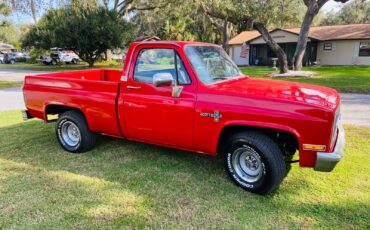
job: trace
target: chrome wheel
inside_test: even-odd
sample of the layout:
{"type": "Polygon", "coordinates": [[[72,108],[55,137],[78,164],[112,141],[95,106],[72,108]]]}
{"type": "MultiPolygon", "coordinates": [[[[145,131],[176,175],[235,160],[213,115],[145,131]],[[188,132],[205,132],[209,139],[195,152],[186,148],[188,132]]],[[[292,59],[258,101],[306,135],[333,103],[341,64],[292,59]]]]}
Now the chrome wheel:
{"type": "Polygon", "coordinates": [[[238,176],[245,181],[249,183],[253,183],[257,181],[262,177],[263,173],[263,165],[261,161],[261,159],[259,155],[254,149],[250,147],[245,145],[243,147],[236,149],[232,155],[232,164],[235,171],[238,176]]]}
{"type": "Polygon", "coordinates": [[[79,128],[72,122],[70,121],[66,121],[68,122],[63,123],[61,129],[62,138],[69,146],[74,147],[78,145],[81,141],[81,136],[79,128]]]}

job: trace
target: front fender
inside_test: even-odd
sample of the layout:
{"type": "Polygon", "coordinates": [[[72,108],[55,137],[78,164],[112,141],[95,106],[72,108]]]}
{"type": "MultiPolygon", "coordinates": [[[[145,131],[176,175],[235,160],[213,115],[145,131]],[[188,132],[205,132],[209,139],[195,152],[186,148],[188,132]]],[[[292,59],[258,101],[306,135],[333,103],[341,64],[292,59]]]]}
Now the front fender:
{"type": "Polygon", "coordinates": [[[239,120],[234,120],[230,121],[226,121],[224,124],[224,125],[220,131],[219,135],[220,135],[223,129],[227,127],[234,126],[241,126],[252,127],[261,128],[278,130],[283,131],[290,133],[295,136],[295,137],[298,141],[300,143],[301,136],[298,131],[291,127],[279,124],[274,123],[262,122],[251,121],[239,120]]]}

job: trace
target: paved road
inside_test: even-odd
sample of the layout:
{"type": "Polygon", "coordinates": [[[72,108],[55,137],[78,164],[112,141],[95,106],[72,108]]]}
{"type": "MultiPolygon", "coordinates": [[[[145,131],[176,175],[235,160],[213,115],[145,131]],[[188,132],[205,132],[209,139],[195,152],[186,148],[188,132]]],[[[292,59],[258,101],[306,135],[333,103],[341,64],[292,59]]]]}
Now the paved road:
{"type": "Polygon", "coordinates": [[[342,120],[344,124],[351,124],[370,127],[370,95],[358,94],[341,94],[342,98],[342,104],[341,108],[342,116],[342,120]]]}
{"type": "Polygon", "coordinates": [[[6,110],[23,109],[25,108],[22,91],[22,88],[20,87],[18,88],[14,88],[0,89],[0,111],[6,110]]]}
{"type": "Polygon", "coordinates": [[[23,82],[26,75],[32,75],[44,73],[48,73],[47,72],[39,71],[26,70],[10,69],[0,69],[0,81],[6,81],[19,82],[23,82]]]}
{"type": "MultiPolygon", "coordinates": [[[[370,127],[370,95],[356,94],[341,94],[342,98],[342,108],[341,106],[342,113],[342,119],[344,124],[351,124],[370,127]]],[[[0,110],[23,109],[24,107],[23,97],[21,88],[10,88],[8,89],[0,89],[0,110]]]]}

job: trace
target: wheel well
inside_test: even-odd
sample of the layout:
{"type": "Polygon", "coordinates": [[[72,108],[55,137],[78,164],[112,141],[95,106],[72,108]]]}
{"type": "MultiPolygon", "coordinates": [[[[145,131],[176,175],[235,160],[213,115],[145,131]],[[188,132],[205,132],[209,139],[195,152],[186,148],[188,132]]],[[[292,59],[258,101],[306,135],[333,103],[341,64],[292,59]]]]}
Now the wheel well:
{"type": "Polygon", "coordinates": [[[249,126],[242,126],[237,125],[233,126],[229,126],[224,128],[221,133],[218,141],[217,152],[220,153],[224,152],[225,144],[231,136],[237,133],[247,131],[256,131],[264,134],[271,138],[275,143],[277,143],[282,152],[287,158],[291,158],[299,147],[298,142],[296,136],[289,132],[274,129],[257,127],[249,126]]]}
{"type": "Polygon", "coordinates": [[[48,119],[48,115],[59,115],[67,111],[68,111],[72,110],[77,111],[83,114],[81,110],[77,108],[68,106],[61,105],[57,105],[51,104],[52,105],[47,105],[47,107],[45,109],[45,116],[47,121],[48,119]]]}

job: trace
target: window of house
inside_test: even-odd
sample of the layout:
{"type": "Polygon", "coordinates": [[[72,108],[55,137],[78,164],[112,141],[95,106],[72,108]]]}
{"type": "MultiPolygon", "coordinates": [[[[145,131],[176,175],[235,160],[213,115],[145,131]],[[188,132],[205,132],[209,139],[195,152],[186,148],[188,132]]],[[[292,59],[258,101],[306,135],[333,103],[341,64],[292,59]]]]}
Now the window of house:
{"type": "Polygon", "coordinates": [[[138,82],[152,83],[154,75],[160,73],[170,73],[174,79],[178,79],[178,84],[190,84],[190,78],[186,70],[182,61],[173,49],[142,49],[137,58],[134,74],[134,80],[138,82]]]}
{"type": "Polygon", "coordinates": [[[333,43],[324,43],[323,50],[326,51],[332,51],[332,47],[333,49],[332,44],[333,43]]]}
{"type": "Polygon", "coordinates": [[[359,56],[364,57],[369,57],[370,55],[370,42],[360,42],[359,51],[359,56]]]}

